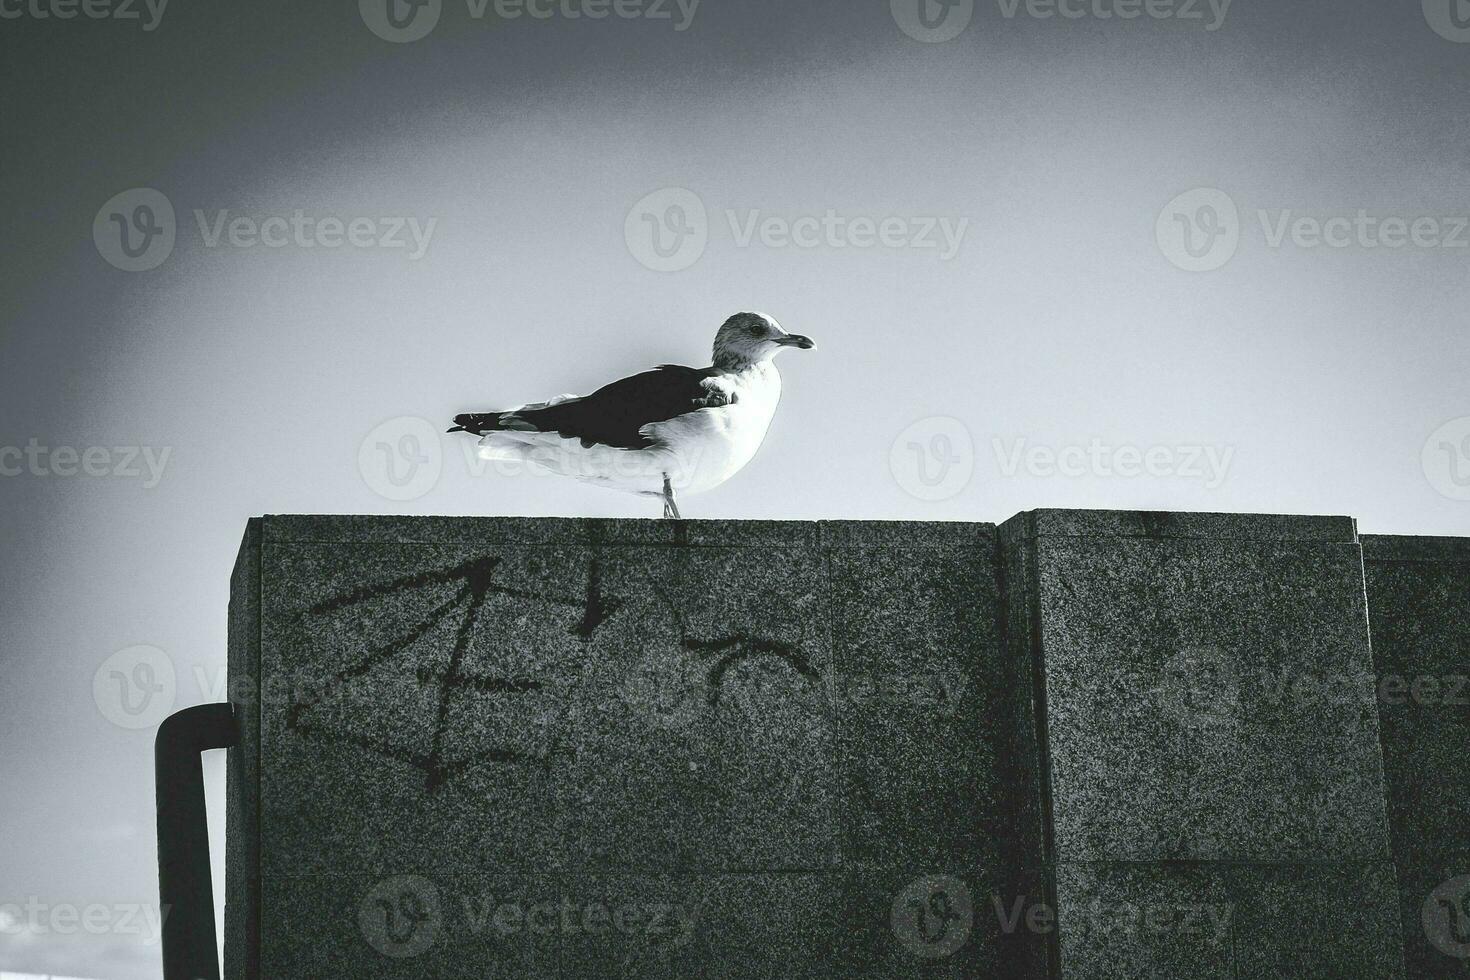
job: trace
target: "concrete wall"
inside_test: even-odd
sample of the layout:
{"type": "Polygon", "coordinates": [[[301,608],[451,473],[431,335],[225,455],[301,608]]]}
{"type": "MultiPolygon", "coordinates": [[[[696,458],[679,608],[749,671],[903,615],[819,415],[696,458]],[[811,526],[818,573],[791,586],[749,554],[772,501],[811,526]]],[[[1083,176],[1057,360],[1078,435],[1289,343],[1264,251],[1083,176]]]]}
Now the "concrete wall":
{"type": "MultiPolygon", "coordinates": [[[[251,868],[258,869],[260,967],[266,977],[463,976],[931,976],[978,976],[1009,968],[1011,953],[977,909],[983,896],[1017,891],[1001,878],[1007,825],[998,752],[1013,735],[990,679],[1002,672],[994,526],[267,518],[252,525],[235,593],[237,669],[261,688],[244,708],[246,743],[233,770],[232,806],[258,810],[258,852],[245,816],[231,828],[231,901],[247,902],[251,868]]],[[[248,935],[246,910],[231,908],[232,938],[248,935]]],[[[246,969],[246,953],[235,950],[230,973],[246,969]]]]}
{"type": "MultiPolygon", "coordinates": [[[[269,517],[251,523],[232,588],[230,673],[244,744],[230,758],[228,977],[807,977],[1402,977],[1409,897],[1400,898],[1390,847],[1407,841],[1394,801],[1416,778],[1396,771],[1395,729],[1385,714],[1386,791],[1377,701],[1314,694],[1319,679],[1372,672],[1361,548],[1351,520],[1037,511],[994,525],[269,517]]],[[[1397,589],[1438,614],[1447,656],[1465,656],[1466,601],[1445,598],[1443,577],[1397,589]]],[[[1465,864],[1453,847],[1422,867],[1393,851],[1428,878],[1465,864]]],[[[1442,841],[1467,839],[1449,817],[1435,817],[1442,841]]]]}

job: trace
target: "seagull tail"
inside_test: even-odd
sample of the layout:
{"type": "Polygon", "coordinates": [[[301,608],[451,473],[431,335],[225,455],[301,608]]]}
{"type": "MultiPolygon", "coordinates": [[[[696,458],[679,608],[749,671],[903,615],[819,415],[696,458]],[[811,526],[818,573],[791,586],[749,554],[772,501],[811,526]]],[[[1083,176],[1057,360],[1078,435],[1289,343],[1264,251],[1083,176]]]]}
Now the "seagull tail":
{"type": "Polygon", "coordinates": [[[502,417],[509,413],[476,413],[457,415],[454,419],[454,426],[446,431],[451,433],[464,431],[478,436],[488,431],[493,431],[501,428],[502,417]]]}

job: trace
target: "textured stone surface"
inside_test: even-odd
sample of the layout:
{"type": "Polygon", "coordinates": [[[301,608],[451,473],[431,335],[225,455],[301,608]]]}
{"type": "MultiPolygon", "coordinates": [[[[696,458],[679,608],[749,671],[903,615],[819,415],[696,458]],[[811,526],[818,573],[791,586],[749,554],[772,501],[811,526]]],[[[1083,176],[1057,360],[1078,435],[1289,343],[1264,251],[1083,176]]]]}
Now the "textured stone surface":
{"type": "Polygon", "coordinates": [[[1360,552],[1350,519],[1036,511],[1002,527],[1007,631],[1012,654],[1031,663],[1037,719],[1044,868],[1053,881],[1060,924],[1060,975],[1067,977],[1290,976],[1401,977],[1376,712],[1373,700],[1329,683],[1372,673],[1360,552]],[[1233,908],[1234,936],[1189,934],[1180,928],[1130,931],[1105,924],[1108,911],[1158,907],[1164,914],[1182,904],[1233,908]],[[1320,912],[1351,888],[1353,930],[1364,942],[1343,946],[1341,933],[1306,921],[1287,928],[1295,907],[1320,912]]]}
{"type": "Polygon", "coordinates": [[[1030,512],[1021,518],[1029,523],[1035,536],[1111,538],[1120,537],[1219,539],[1239,541],[1312,541],[1356,543],[1356,523],[1352,518],[1287,515],[1265,515],[1048,509],[1030,512]]]}
{"type": "Polygon", "coordinates": [[[578,931],[562,942],[560,966],[561,976],[614,978],[630,980],[695,977],[769,979],[833,977],[831,951],[838,931],[843,895],[838,874],[765,874],[655,876],[626,874],[585,876],[571,882],[586,903],[611,909],[662,909],[658,920],[642,915],[643,931],[578,931]]]}
{"type": "Polygon", "coordinates": [[[1470,539],[1369,536],[1363,540],[1388,790],[1388,807],[1394,854],[1400,877],[1400,906],[1409,976],[1416,978],[1470,977],[1470,882],[1460,889],[1442,887],[1470,873],[1470,832],[1465,821],[1470,803],[1470,767],[1465,763],[1470,746],[1470,539]],[[1427,905],[1434,931],[1424,921],[1427,905]]]}
{"type": "Polygon", "coordinates": [[[361,980],[368,977],[398,980],[497,980],[557,976],[561,948],[569,933],[561,923],[561,898],[575,893],[550,876],[519,875],[414,875],[402,876],[332,875],[265,878],[263,901],[263,978],[309,977],[313,980],[361,980]]]}
{"type": "Polygon", "coordinates": [[[256,695],[259,666],[259,570],[261,521],[253,520],[248,524],[232,575],[229,614],[228,664],[229,694],[239,734],[238,744],[227,752],[226,826],[225,845],[226,856],[223,977],[227,980],[245,980],[259,976],[260,845],[257,781],[259,770],[259,699],[256,695]]]}
{"type": "Polygon", "coordinates": [[[577,679],[588,657],[587,592],[593,562],[588,549],[571,546],[500,548],[494,554],[445,546],[266,543],[262,563],[262,685],[267,694],[262,721],[263,866],[267,874],[457,872],[557,868],[565,863],[564,809],[558,805],[567,760],[554,739],[571,707],[577,679]]]}
{"type": "Polygon", "coordinates": [[[1109,864],[1063,863],[1057,867],[1057,897],[1061,928],[1062,976],[1070,980],[1236,980],[1232,943],[1236,906],[1230,883],[1217,865],[1109,864]]]}
{"type": "Polygon", "coordinates": [[[1227,859],[1280,860],[1387,856],[1377,717],[1371,699],[1321,696],[1304,686],[1321,678],[1363,676],[1371,670],[1360,560],[1352,545],[1247,541],[1042,538],[1038,550],[1040,633],[1046,673],[1049,742],[1057,854],[1070,860],[1227,859]]]}
{"type": "Polygon", "coordinates": [[[1041,977],[1041,973],[1022,973],[1003,935],[993,899],[1009,899],[1009,887],[984,871],[936,876],[928,869],[867,870],[850,876],[843,882],[842,915],[827,962],[830,977],[912,979],[939,978],[1041,977]]]}
{"type": "MultiPolygon", "coordinates": [[[[1053,856],[1051,783],[1046,749],[1045,677],[1040,658],[1033,655],[1039,612],[1036,600],[1036,545],[1025,519],[1011,521],[999,530],[1001,601],[1000,620],[1006,650],[990,686],[997,692],[998,713],[996,717],[998,808],[1007,820],[995,835],[1004,866],[1035,874],[1044,881],[1053,856]]],[[[1046,944],[1030,937],[1032,946],[1046,944]]],[[[1054,904],[1054,894],[1047,897],[1054,904]]]]}
{"type": "Polygon", "coordinates": [[[849,866],[966,870],[994,865],[993,826],[998,798],[989,680],[998,666],[999,650],[993,540],[968,545],[835,548],[830,553],[833,606],[832,640],[837,659],[836,682],[840,718],[843,852],[849,866]]]}
{"type": "Polygon", "coordinates": [[[1408,853],[1398,863],[1399,909],[1408,977],[1412,980],[1465,980],[1470,977],[1470,850],[1462,846],[1456,849],[1441,846],[1428,853],[1408,853]]]}
{"type": "Polygon", "coordinates": [[[1401,931],[1394,915],[1394,870],[1390,861],[1301,865],[1259,865],[1235,869],[1231,875],[1236,906],[1234,954],[1239,980],[1326,980],[1394,978],[1404,977],[1401,931]]]}
{"type": "Polygon", "coordinates": [[[601,868],[822,870],[836,865],[836,793],[830,640],[821,553],[811,549],[686,549],[633,547],[610,549],[603,555],[603,587],[624,604],[598,632],[560,739],[569,756],[563,804],[573,864],[601,868]]]}
{"type": "MultiPolygon", "coordinates": [[[[1470,860],[1456,817],[1470,792],[1454,749],[1470,732],[1463,711],[1387,710],[1374,696],[1357,529],[1348,519],[1039,511],[1006,524],[816,523],[289,517],[253,522],[232,587],[231,674],[245,741],[230,762],[229,943],[249,945],[251,907],[260,908],[263,976],[568,977],[1337,977],[1400,978],[1402,930],[1416,976],[1465,976],[1465,962],[1434,950],[1419,919],[1428,898],[1470,860]],[[434,942],[410,957],[381,949],[390,911],[404,939],[426,884],[439,909],[434,942]],[[496,926],[491,913],[557,908],[551,931],[496,926]],[[1395,895],[1379,746],[1380,710],[1401,886],[1395,895]],[[564,926],[562,905],[609,920],[621,909],[627,929],[564,926]],[[1209,909],[1229,908],[1229,935],[1213,932],[1209,909]]],[[[1368,539],[1368,577],[1379,672],[1463,672],[1467,635],[1464,543],[1368,539]]],[[[229,976],[241,978],[249,955],[231,949],[229,976]]]]}
{"type": "Polygon", "coordinates": [[[923,941],[894,930],[894,916],[908,914],[908,906],[893,907],[917,876],[897,871],[879,877],[794,873],[663,875],[624,873],[514,875],[304,876],[268,879],[265,891],[266,976],[334,978],[595,978],[605,980],[712,977],[748,980],[975,978],[1018,975],[997,965],[995,936],[1001,930],[985,878],[969,875],[962,884],[973,904],[953,907],[964,921],[929,924],[938,950],[946,937],[965,941],[950,955],[923,957],[923,941]]]}
{"type": "Polygon", "coordinates": [[[263,541],[268,542],[359,544],[438,544],[468,547],[518,545],[607,545],[630,544],[728,547],[770,545],[779,547],[816,546],[822,526],[816,522],[741,521],[657,521],[630,519],[504,518],[467,518],[286,515],[263,518],[263,541]]]}
{"type": "MultiPolygon", "coordinates": [[[[932,959],[896,938],[892,906],[909,883],[937,875],[965,877],[980,894],[1007,890],[991,833],[1007,826],[997,805],[995,721],[1010,702],[988,679],[1001,665],[993,525],[295,518],[264,518],[257,534],[258,576],[236,579],[258,621],[232,623],[232,633],[259,636],[259,804],[266,976],[979,976],[1010,953],[982,918],[949,955],[932,959]],[[685,943],[588,934],[516,942],[464,924],[464,900],[497,889],[699,909],[700,931],[685,943]],[[383,883],[428,881],[444,901],[445,929],[430,950],[405,960],[376,951],[356,919],[383,883]]],[[[239,796],[248,798],[251,773],[241,772],[239,796]]]]}
{"type": "Polygon", "coordinates": [[[1062,926],[1062,977],[1080,980],[1173,980],[1187,977],[1214,980],[1333,980],[1337,978],[1383,978],[1403,976],[1393,894],[1394,874],[1389,861],[1361,863],[1240,865],[1217,862],[1178,864],[1150,863],[1064,863],[1058,867],[1058,897],[1062,926]]]}

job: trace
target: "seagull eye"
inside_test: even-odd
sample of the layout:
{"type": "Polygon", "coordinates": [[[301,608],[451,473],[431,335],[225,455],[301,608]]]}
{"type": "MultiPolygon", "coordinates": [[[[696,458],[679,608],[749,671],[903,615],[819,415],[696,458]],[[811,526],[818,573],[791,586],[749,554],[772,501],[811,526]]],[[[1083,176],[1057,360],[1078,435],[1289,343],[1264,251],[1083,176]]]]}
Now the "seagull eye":
{"type": "Polygon", "coordinates": [[[766,331],[764,327],[760,325],[753,325],[747,329],[752,337],[761,337],[765,335],[766,331]]]}

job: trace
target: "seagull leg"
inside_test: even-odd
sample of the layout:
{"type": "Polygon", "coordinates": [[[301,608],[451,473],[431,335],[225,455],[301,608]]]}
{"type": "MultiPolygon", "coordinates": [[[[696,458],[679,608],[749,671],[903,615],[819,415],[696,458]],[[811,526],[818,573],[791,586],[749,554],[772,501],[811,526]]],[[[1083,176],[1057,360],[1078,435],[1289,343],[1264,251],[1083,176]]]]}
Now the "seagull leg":
{"type": "Polygon", "coordinates": [[[674,494],[669,476],[665,472],[663,480],[664,518],[678,520],[682,519],[676,503],[674,494]]]}

